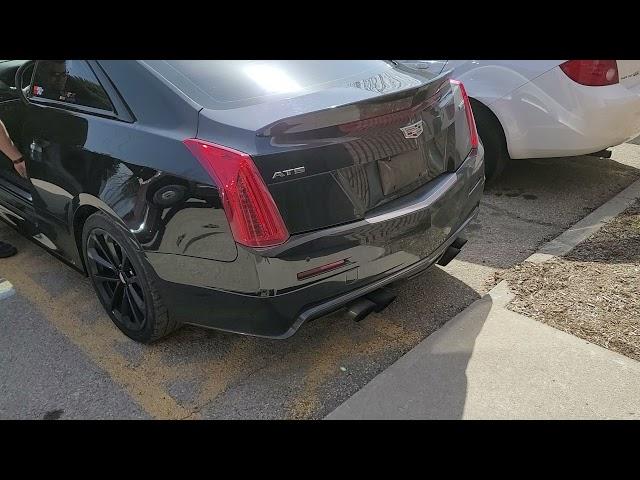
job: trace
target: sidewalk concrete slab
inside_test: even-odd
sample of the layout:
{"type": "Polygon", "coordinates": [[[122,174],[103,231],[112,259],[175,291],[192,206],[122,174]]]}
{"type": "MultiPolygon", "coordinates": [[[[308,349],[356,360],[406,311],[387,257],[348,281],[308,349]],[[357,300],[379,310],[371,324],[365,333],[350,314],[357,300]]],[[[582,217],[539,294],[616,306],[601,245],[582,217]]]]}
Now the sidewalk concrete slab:
{"type": "Polygon", "coordinates": [[[640,419],[640,363],[506,309],[512,295],[505,281],[500,284],[414,348],[326,417],[330,419],[640,419]]]}

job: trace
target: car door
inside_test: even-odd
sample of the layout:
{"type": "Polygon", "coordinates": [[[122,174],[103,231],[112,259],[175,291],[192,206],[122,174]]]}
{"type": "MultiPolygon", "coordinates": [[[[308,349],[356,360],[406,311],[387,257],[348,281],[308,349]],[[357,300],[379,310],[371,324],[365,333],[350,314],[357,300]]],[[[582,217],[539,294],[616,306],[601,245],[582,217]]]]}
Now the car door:
{"type": "Polygon", "coordinates": [[[74,203],[82,192],[97,192],[107,176],[113,175],[113,163],[108,156],[98,153],[103,146],[92,142],[92,138],[110,139],[108,120],[117,117],[110,98],[94,70],[98,66],[86,60],[37,60],[27,94],[28,107],[25,112],[23,131],[23,142],[26,146],[29,159],[28,171],[32,192],[32,204],[35,212],[39,233],[35,239],[48,249],[77,264],[77,249],[71,223],[73,218],[74,203]]]}
{"type": "MultiPolygon", "coordinates": [[[[28,163],[27,146],[24,134],[24,126],[26,118],[27,106],[21,99],[15,84],[15,76],[18,69],[28,61],[26,60],[0,60],[0,117],[10,138],[16,147],[23,155],[28,163]]],[[[10,159],[0,150],[0,216],[14,226],[24,227],[33,220],[32,195],[32,186],[29,180],[20,176],[15,169],[10,159]]],[[[32,64],[23,73],[24,84],[20,87],[27,87],[33,70],[32,64]]]]}

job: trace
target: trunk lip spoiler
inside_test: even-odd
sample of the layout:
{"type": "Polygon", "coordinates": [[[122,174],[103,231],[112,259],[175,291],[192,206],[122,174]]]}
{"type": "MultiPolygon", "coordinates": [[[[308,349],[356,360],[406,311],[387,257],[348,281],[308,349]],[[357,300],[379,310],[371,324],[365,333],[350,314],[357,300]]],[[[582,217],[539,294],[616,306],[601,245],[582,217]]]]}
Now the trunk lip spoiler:
{"type": "Polygon", "coordinates": [[[351,102],[335,107],[325,108],[314,112],[282,118],[274,122],[261,127],[256,130],[256,137],[272,137],[277,135],[301,133],[307,131],[317,129],[313,127],[292,132],[289,130],[301,125],[301,119],[307,120],[311,117],[321,118],[330,113],[334,115],[338,111],[351,113],[355,117],[339,124],[333,124],[318,128],[336,127],[353,122],[371,119],[390,114],[399,113],[405,110],[417,109],[420,103],[426,102],[434,97],[444,88],[448,86],[452,70],[450,69],[439,74],[430,79],[424,79],[424,83],[416,87],[411,87],[381,95],[370,99],[351,102]],[[367,117],[356,116],[360,105],[367,102],[384,103],[390,103],[399,102],[408,98],[415,97],[422,91],[426,91],[434,89],[425,99],[416,104],[412,103],[409,107],[395,111],[367,117]]]}

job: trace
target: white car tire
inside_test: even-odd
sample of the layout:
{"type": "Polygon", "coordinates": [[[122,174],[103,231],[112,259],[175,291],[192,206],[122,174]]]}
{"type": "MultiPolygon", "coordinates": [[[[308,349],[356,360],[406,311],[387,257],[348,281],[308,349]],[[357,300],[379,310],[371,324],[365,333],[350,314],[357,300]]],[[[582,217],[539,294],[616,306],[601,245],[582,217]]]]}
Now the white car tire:
{"type": "Polygon", "coordinates": [[[484,148],[485,168],[486,183],[491,183],[501,175],[510,160],[505,137],[503,129],[498,119],[489,108],[474,99],[470,99],[479,136],[484,148]]]}

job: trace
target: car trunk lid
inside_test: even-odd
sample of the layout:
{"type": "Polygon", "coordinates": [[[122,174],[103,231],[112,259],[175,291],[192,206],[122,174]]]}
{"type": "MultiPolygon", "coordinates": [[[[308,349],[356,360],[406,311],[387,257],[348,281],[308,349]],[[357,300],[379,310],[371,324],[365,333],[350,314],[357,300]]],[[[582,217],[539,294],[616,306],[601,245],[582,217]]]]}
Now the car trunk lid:
{"type": "Polygon", "coordinates": [[[437,76],[424,76],[414,70],[399,66],[340,82],[333,82],[313,91],[232,108],[202,111],[198,137],[228,145],[250,155],[279,210],[290,234],[309,232],[363,219],[372,210],[421,188],[444,173],[456,171],[471,150],[469,130],[461,94],[449,81],[448,73],[437,76]]]}

